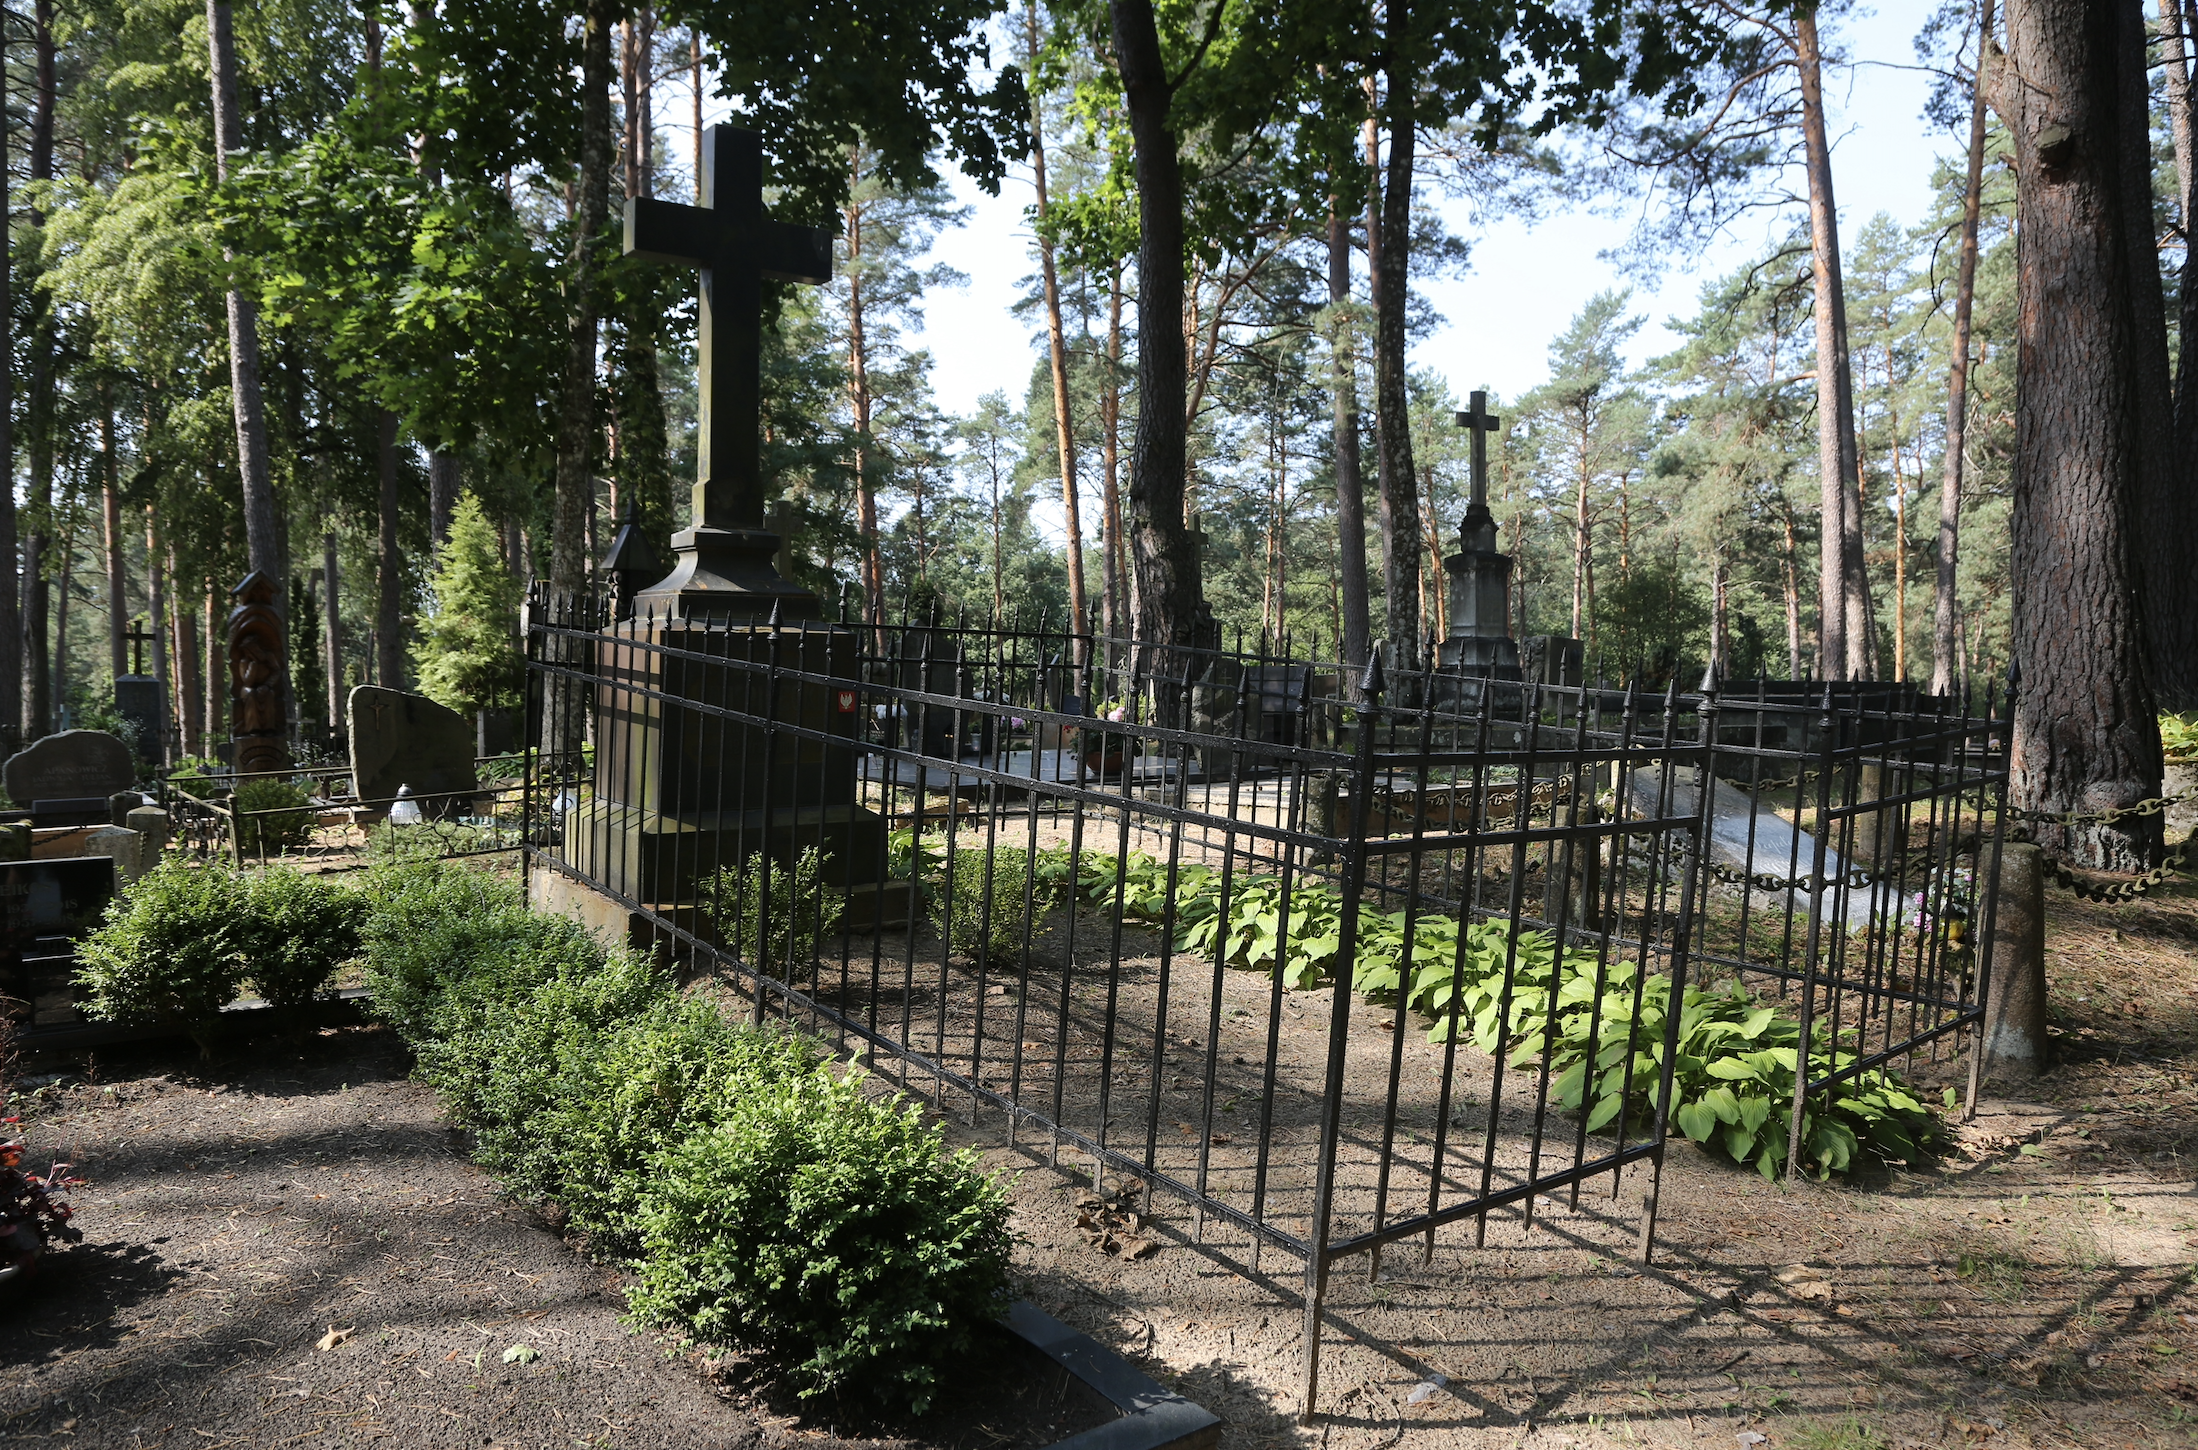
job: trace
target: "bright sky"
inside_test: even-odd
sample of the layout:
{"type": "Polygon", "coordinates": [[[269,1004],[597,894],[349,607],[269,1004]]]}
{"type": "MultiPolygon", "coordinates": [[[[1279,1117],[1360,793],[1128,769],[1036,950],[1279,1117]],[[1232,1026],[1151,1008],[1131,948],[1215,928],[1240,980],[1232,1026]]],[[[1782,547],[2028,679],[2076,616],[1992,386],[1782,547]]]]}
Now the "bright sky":
{"type": "MultiPolygon", "coordinates": [[[[1625,238],[1627,220],[1578,210],[1546,214],[1535,226],[1509,220],[1473,234],[1459,215],[1451,223],[1475,241],[1470,272],[1423,286],[1444,323],[1414,349],[1411,363],[1446,375],[1459,396],[1479,385],[1513,398],[1547,378],[1546,349],[1584,303],[1600,290],[1624,283],[1597,254],[1625,238]]],[[[1833,106],[1835,187],[1844,237],[1851,240],[1877,211],[1913,224],[1927,208],[1933,157],[1957,151],[1958,139],[1931,133],[1920,113],[1931,81],[1912,67],[1919,6],[1892,0],[1874,13],[1860,11],[1840,28],[1844,49],[1858,64],[1842,76],[1827,76],[1828,105],[1833,106]]],[[[956,195],[975,209],[968,224],[942,236],[932,254],[972,278],[968,288],[931,299],[922,343],[936,355],[933,385],[942,408],[964,413],[993,388],[1019,398],[1043,338],[1011,315],[1018,279],[1036,270],[1022,213],[1032,198],[1027,168],[991,198],[957,177],[956,195]]],[[[1664,324],[1671,315],[1691,313],[1700,285],[1763,246],[1770,229],[1755,219],[1740,236],[1709,252],[1695,269],[1677,265],[1636,291],[1637,309],[1650,319],[1632,341],[1636,364],[1670,350],[1676,340],[1664,324]]]]}
{"type": "MultiPolygon", "coordinates": [[[[1534,224],[1513,220],[1475,230],[1460,210],[1450,223],[1473,241],[1472,268],[1463,275],[1420,285],[1443,321],[1414,347],[1412,365],[1446,375],[1458,396],[1479,385],[1514,398],[1546,379],[1548,345],[1589,298],[1607,287],[1629,285],[1598,253],[1625,240],[1630,221],[1581,209],[1547,212],[1534,224]]],[[[1831,38],[1854,64],[1826,77],[1842,238],[1849,244],[1878,211],[1911,225],[1925,214],[1935,159],[1956,154],[1962,139],[1932,130],[1920,115],[1931,79],[1914,67],[1913,39],[1923,8],[1909,0],[1891,0],[1876,9],[1856,7],[1831,38]]],[[[953,189],[973,209],[968,223],[941,235],[931,254],[971,278],[969,285],[927,298],[927,328],[911,341],[934,354],[933,388],[943,409],[965,413],[994,388],[1019,398],[1042,347],[1042,334],[1012,316],[1018,281],[1036,269],[1023,211],[1032,195],[1026,167],[991,198],[957,175],[953,189]]],[[[1649,321],[1632,339],[1631,361],[1638,364],[1672,349],[1676,340],[1666,321],[1692,312],[1699,287],[1763,248],[1775,226],[1760,216],[1697,257],[1679,258],[1658,277],[1634,280],[1636,309],[1649,321]]],[[[686,128],[667,126],[678,163],[687,162],[686,128]]],[[[730,107],[713,97],[706,106],[706,120],[722,120],[730,107]]],[[[1057,520],[1040,517],[1040,528],[1057,531],[1057,520]]]]}

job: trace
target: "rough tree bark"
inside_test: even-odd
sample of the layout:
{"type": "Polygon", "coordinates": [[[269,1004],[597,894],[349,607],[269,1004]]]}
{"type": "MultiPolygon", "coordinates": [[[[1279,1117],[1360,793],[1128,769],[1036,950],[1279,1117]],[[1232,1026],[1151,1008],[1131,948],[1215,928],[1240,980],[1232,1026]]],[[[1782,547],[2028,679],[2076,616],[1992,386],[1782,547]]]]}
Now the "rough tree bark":
{"type": "Polygon", "coordinates": [[[1950,347],[1947,415],[1939,515],[1933,626],[1932,693],[1946,696],[1956,688],[1959,629],[1956,589],[1958,575],[1960,504],[1966,441],[1966,401],[1971,364],[1970,339],[1977,261],[1989,59],[1993,50],[1994,0],[1983,0],[1967,159],[1963,216],[1950,347]]]}
{"type": "MultiPolygon", "coordinates": [[[[24,644],[20,608],[17,514],[13,488],[0,489],[0,570],[7,571],[0,578],[0,738],[0,743],[17,744],[23,735],[24,644]]],[[[13,409],[14,352],[9,268],[0,267],[0,459],[12,477],[14,453],[13,409]]],[[[10,255],[8,177],[7,168],[0,165],[0,256],[10,255]]],[[[5,28],[0,26],[0,93],[4,93],[6,77],[5,28]]]]}
{"type": "MultiPolygon", "coordinates": [[[[280,581],[282,575],[281,525],[269,471],[267,438],[261,386],[257,301],[241,289],[233,288],[226,293],[233,402],[242,487],[249,567],[280,581]]],[[[230,6],[222,0],[208,0],[209,45],[218,178],[226,182],[230,156],[243,148],[238,98],[238,69],[230,6]]],[[[287,598],[278,590],[277,612],[287,611],[287,598]]]]}
{"type": "Polygon", "coordinates": [[[1795,18],[1796,59],[1799,71],[1815,285],[1821,521],[1820,603],[1823,669],[1829,677],[1853,680],[1871,678],[1874,668],[1863,546],[1859,475],[1847,325],[1828,140],[1822,94],[1820,49],[1813,10],[1803,9],[1795,18]]]}
{"type": "MultiPolygon", "coordinates": [[[[1177,138],[1168,121],[1173,91],[1165,69],[1151,0],[1110,0],[1112,35],[1133,136],[1140,228],[1137,270],[1138,411],[1132,445],[1128,503],[1131,559],[1136,578],[1137,634],[1149,647],[1197,646],[1203,594],[1199,557],[1183,515],[1187,458],[1187,357],[1182,324],[1184,301],[1184,192],[1177,138]]],[[[1186,663],[1163,654],[1148,658],[1147,670],[1177,675],[1186,663]]]]}
{"type": "Polygon", "coordinates": [[[558,417],[549,584],[557,591],[579,590],[587,581],[586,535],[595,496],[593,469],[596,409],[596,359],[600,305],[596,252],[607,214],[610,174],[613,162],[611,33],[619,16],[613,0],[587,0],[582,35],[580,160],[568,295],[571,311],[571,329],[558,417]]]}
{"type": "MultiPolygon", "coordinates": [[[[2014,140],[2018,199],[2018,374],[2025,380],[2017,410],[2009,574],[2014,581],[2012,647],[2021,674],[2010,766],[2012,803],[2023,809],[2096,813],[2155,796],[2162,776],[2154,698],[2148,684],[2132,545],[2143,440],[2143,359],[2131,268],[2121,90],[2139,70],[2123,54],[2135,41],[2118,7],[2077,0],[2011,0],[2006,9],[2007,54],[1990,95],[2014,140]]],[[[2109,825],[2033,822],[2040,844],[2091,867],[2143,870],[2160,855],[2162,818],[2149,815],[2109,825]]]]}
{"type": "Polygon", "coordinates": [[[154,742],[154,760],[163,767],[171,763],[175,740],[174,717],[179,698],[175,690],[168,645],[165,553],[162,546],[155,510],[149,505],[145,509],[148,616],[147,631],[151,636],[152,672],[163,708],[160,740],[154,742]]]}
{"type": "Polygon", "coordinates": [[[1388,152],[1379,190],[1378,241],[1370,236],[1370,270],[1376,323],[1375,360],[1377,467],[1384,538],[1386,625],[1396,681],[1416,667],[1421,632],[1420,591],[1422,546],[1408,407],[1406,359],[1410,223],[1415,145],[1414,75],[1405,55],[1411,13],[1405,0],[1392,0],[1387,9],[1385,84],[1388,115],[1388,152]]]}
{"type": "MultiPolygon", "coordinates": [[[[1063,495],[1072,633],[1084,627],[1087,609],[1075,447],[1067,364],[1067,351],[1060,303],[1054,246],[1045,229],[1048,212],[1043,109],[1035,88],[1032,92],[1032,161],[1034,170],[1036,215],[1044,303],[1047,319],[1059,467],[1063,495]]],[[[1039,41],[1037,10],[1035,0],[1025,6],[1029,53],[1035,62],[1039,41]]],[[[1082,665],[1082,646],[1079,642],[1076,663],[1082,665]]]]}
{"type": "Polygon", "coordinates": [[[1337,198],[1331,198],[1328,222],[1328,294],[1333,316],[1332,419],[1339,559],[1338,564],[1343,662],[1350,666],[1346,681],[1354,694],[1371,649],[1370,599],[1366,566],[1364,492],[1361,468],[1354,333],[1345,312],[1351,299],[1351,228],[1337,198]]]}

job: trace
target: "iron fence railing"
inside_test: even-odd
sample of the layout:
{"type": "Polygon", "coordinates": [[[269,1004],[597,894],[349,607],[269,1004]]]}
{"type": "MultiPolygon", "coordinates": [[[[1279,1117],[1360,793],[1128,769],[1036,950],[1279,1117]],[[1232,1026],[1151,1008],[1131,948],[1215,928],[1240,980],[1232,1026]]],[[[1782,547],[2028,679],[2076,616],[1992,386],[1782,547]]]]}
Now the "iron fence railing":
{"type": "Polygon", "coordinates": [[[1322,1302],[1335,1267],[1414,1240],[1429,1257],[1446,1228],[1484,1235],[1488,1214],[1599,1183],[1610,1195],[1639,1166],[1641,1251],[1652,1244],[1680,1011],[1689,983],[1731,979],[1802,1017],[1795,1116],[1875,1064],[1943,1044],[1981,1017],[2004,768],[1990,722],[1905,690],[1639,692],[1486,680],[1433,671],[1396,681],[1255,649],[1180,650],[1053,631],[614,618],[608,601],[534,593],[528,607],[529,710],[519,832],[531,872],[554,873],[619,903],[674,958],[740,985],[755,1014],[815,1030],[939,1105],[954,1099],[1189,1206],[1201,1237],[1217,1222],[1305,1265],[1305,1409],[1317,1403],[1322,1302]]]}

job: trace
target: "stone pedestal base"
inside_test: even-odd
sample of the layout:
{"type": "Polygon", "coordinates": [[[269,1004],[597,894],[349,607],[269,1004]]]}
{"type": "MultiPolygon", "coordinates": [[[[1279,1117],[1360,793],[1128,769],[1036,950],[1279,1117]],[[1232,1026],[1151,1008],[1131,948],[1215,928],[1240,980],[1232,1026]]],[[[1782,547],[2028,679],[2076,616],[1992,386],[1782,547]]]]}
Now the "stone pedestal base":
{"type": "Polygon", "coordinates": [[[1476,677],[1513,680],[1522,679],[1519,650],[1511,638],[1464,637],[1441,641],[1438,650],[1442,671],[1476,677]]]}
{"type": "Polygon", "coordinates": [[[695,900],[697,881],[722,868],[734,867],[759,850],[781,865],[791,865],[805,849],[816,848],[829,859],[823,881],[849,895],[845,924],[855,930],[906,923],[909,909],[909,883],[877,880],[885,860],[886,821],[875,813],[856,805],[793,807],[765,812],[729,812],[686,820],[607,802],[582,805],[564,818],[562,856],[578,871],[626,897],[671,915],[695,900]]]}

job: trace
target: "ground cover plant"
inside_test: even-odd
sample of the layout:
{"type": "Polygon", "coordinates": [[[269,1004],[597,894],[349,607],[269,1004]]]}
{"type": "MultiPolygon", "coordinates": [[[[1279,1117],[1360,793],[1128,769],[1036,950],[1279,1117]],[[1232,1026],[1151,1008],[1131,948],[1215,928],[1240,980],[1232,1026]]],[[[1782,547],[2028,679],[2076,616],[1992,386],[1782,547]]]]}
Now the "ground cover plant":
{"type": "Polygon", "coordinates": [[[844,1391],[921,1414],[938,1390],[943,1370],[1006,1305],[1009,1242],[1006,1192],[966,1155],[949,1156],[911,1102],[871,1094],[859,1069],[838,1072],[820,1043],[796,1033],[733,1021],[709,998],[683,993],[655,957],[601,945],[574,922],[532,913],[515,885],[453,864],[399,863],[370,874],[367,975],[379,1014],[413,1043],[420,1076],[436,1088],[450,1117],[475,1132],[476,1158],[519,1193],[552,1201],[599,1254],[637,1269],[629,1299],[635,1321],[689,1340],[737,1345],[769,1355],[803,1397],[844,1391]]]}
{"type": "Polygon", "coordinates": [[[289,1029],[343,964],[360,951],[368,903],[359,893],[321,878],[284,871],[242,871],[218,859],[196,865],[171,857],[128,887],[109,904],[104,920],[79,943],[77,982],[85,990],[84,1009],[93,1017],[109,1020],[166,1023],[188,1033],[209,1054],[225,1007],[250,985],[277,1009],[278,1020],[289,1029]]]}
{"type": "MultiPolygon", "coordinates": [[[[1661,1076],[1672,981],[1629,961],[1568,948],[1560,971],[1555,944],[1545,932],[1521,931],[1513,948],[1506,924],[1424,913],[1414,919],[1407,949],[1405,913],[1361,909],[1350,987],[1373,998],[1401,1001],[1431,1021],[1432,1041],[1461,1030],[1485,1053],[1505,1053],[1514,1067],[1548,1056],[1554,1095],[1566,1108],[1586,1113],[1588,1131],[1602,1129],[1624,1112],[1632,1123],[1647,1118],[1661,1076]]],[[[1286,932],[1280,880],[1238,877],[1222,912],[1220,873],[1201,865],[1167,865],[1136,851],[1120,859],[1085,857],[1076,888],[1085,899],[1155,921],[1173,898],[1179,947],[1243,968],[1278,973],[1291,990],[1310,990],[1329,981],[1342,946],[1343,900],[1328,887],[1297,882],[1290,891],[1286,932]]],[[[1689,985],[1682,996],[1673,1063],[1672,1123],[1687,1137],[1772,1179],[1786,1166],[1801,1025],[1778,1007],[1763,1005],[1736,983],[1718,987],[1689,985]]],[[[1895,1072],[1869,1069],[1803,1107],[1802,1160],[1820,1177],[1849,1170],[1864,1158],[1913,1163],[1938,1139],[1938,1120],[1895,1072]]],[[[1811,1062],[1841,1070],[1856,1060],[1820,1021],[1812,1033],[1811,1062]]],[[[1056,849],[1038,867],[1041,879],[1066,883],[1069,854],[1056,849]]]]}

